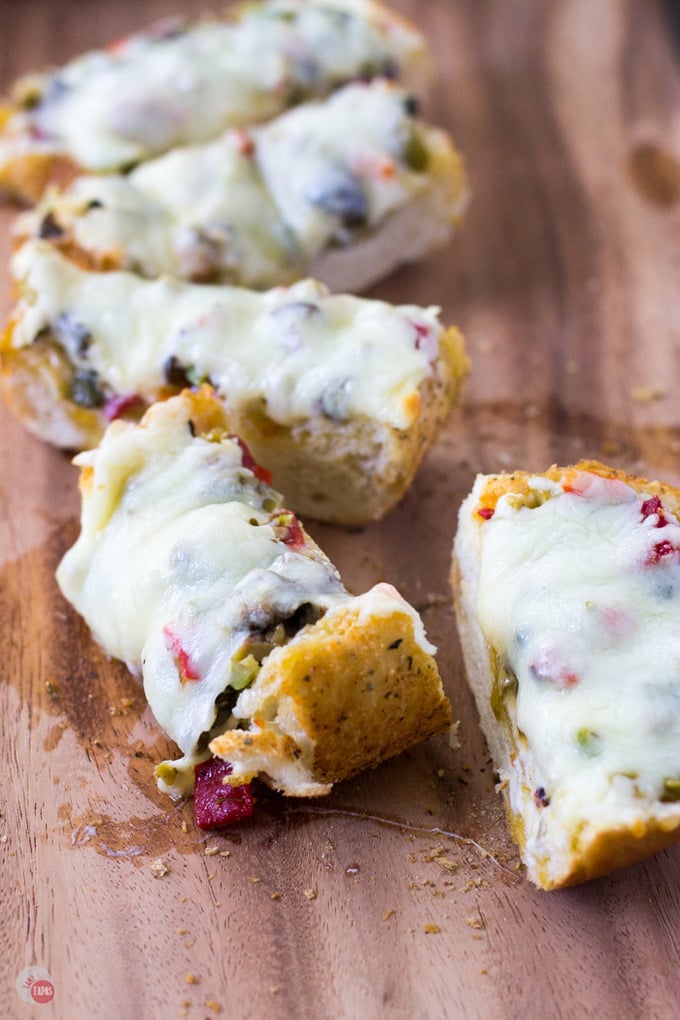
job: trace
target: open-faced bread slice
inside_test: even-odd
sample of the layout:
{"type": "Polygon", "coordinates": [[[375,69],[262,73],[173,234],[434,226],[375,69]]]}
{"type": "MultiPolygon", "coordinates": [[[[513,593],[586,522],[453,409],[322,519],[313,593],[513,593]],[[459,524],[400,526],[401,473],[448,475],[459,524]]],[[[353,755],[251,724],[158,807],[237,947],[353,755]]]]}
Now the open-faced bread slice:
{"type": "Polygon", "coordinates": [[[384,80],[348,85],[324,101],[303,104],[263,126],[232,131],[207,144],[177,149],[124,175],[89,175],[78,178],[65,192],[50,191],[38,208],[20,218],[16,230],[17,237],[44,237],[82,265],[98,269],[125,269],[153,278],[165,273],[184,279],[230,283],[263,289],[311,274],[336,290],[361,291],[401,264],[415,260],[449,239],[466,203],[467,191],[462,162],[445,132],[426,125],[415,113],[415,100],[402,88],[384,80]]]}
{"type": "Polygon", "coordinates": [[[450,710],[419,616],[390,585],[380,584],[356,598],[346,592],[334,567],[272,490],[239,441],[231,438],[221,402],[207,389],[188,391],[150,409],[140,424],[117,422],[110,426],[98,448],[75,458],[81,467],[82,525],[80,537],[62,560],[57,576],[63,592],[85,619],[103,648],[143,677],[147,701],[160,724],[179,745],[181,758],[158,765],[160,787],[175,796],[192,792],[195,766],[216,755],[231,763],[231,784],[242,784],[257,776],[288,795],[313,796],[327,793],[333,784],[449,726],[450,710]]]}
{"type": "Polygon", "coordinates": [[[205,142],[227,129],[266,120],[302,101],[325,95],[348,81],[383,76],[401,79],[408,89],[421,90],[429,78],[430,62],[421,32],[375,0],[264,0],[239,6],[222,18],[213,16],[194,21],[168,20],[114,43],[106,50],[89,52],[54,70],[22,78],[14,88],[11,101],[0,111],[0,191],[23,200],[36,201],[50,182],[62,183],[82,172],[114,172],[124,170],[177,146],[205,142]]]}
{"type": "Polygon", "coordinates": [[[479,477],[462,507],[454,549],[453,579],[459,628],[469,680],[499,777],[510,825],[533,883],[552,890],[602,875],[643,858],[680,838],[680,529],[680,490],[589,462],[534,475],[523,472],[479,477]]]}
{"type": "Polygon", "coordinates": [[[401,498],[454,401],[468,366],[459,332],[442,328],[436,309],[394,305],[343,295],[330,295],[324,287],[310,280],[262,293],[235,288],[183,283],[166,278],[151,282],[124,272],[98,273],[83,271],[46,242],[30,241],[12,259],[20,297],[1,345],[3,395],[19,418],[39,436],[67,448],[84,448],[97,442],[108,420],[124,413],[140,416],[145,406],[188,385],[209,380],[224,399],[232,431],[243,437],[296,512],[344,524],[379,518],[401,498]]]}

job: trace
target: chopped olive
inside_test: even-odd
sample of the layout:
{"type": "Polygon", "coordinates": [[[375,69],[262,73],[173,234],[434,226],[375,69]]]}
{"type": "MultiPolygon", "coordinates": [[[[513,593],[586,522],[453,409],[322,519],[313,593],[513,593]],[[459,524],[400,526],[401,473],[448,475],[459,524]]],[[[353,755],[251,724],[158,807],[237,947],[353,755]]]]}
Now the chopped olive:
{"type": "Polygon", "coordinates": [[[156,778],[163,781],[168,785],[172,785],[178,777],[178,770],[165,761],[155,767],[155,774],[156,778]]]}
{"type": "Polygon", "coordinates": [[[87,408],[95,408],[103,406],[105,402],[105,396],[100,387],[97,372],[90,370],[83,370],[76,373],[71,382],[69,395],[71,400],[79,406],[87,408]]]}
{"type": "Polygon", "coordinates": [[[192,385],[188,375],[188,369],[179,360],[175,355],[171,355],[164,363],[163,368],[163,372],[165,381],[168,385],[180,388],[186,388],[192,385]]]}
{"type": "Polygon", "coordinates": [[[420,104],[418,98],[412,95],[408,95],[403,101],[403,108],[407,115],[412,116],[417,116],[420,111],[420,104]]]}
{"type": "Polygon", "coordinates": [[[38,234],[38,238],[47,240],[56,239],[62,237],[65,232],[54,216],[53,212],[48,212],[43,218],[40,223],[38,234]]]}
{"type": "Polygon", "coordinates": [[[550,799],[544,787],[540,786],[534,791],[534,802],[537,808],[548,807],[550,803],[550,799]]]}
{"type": "Polygon", "coordinates": [[[58,314],[52,323],[52,332],[54,336],[72,355],[81,357],[85,356],[93,340],[92,334],[88,327],[74,318],[69,312],[58,314]]]}
{"type": "Polygon", "coordinates": [[[429,162],[429,153],[419,133],[415,128],[411,128],[403,148],[403,157],[406,164],[409,168],[415,172],[422,172],[426,170],[429,162]]]}
{"type": "Polygon", "coordinates": [[[85,212],[87,212],[103,208],[104,206],[102,201],[98,199],[93,199],[88,202],[85,212]]]}
{"type": "Polygon", "coordinates": [[[350,174],[336,168],[327,175],[320,183],[309,188],[305,196],[311,204],[336,217],[347,227],[359,227],[365,225],[369,212],[368,199],[358,180],[350,174]]]}
{"type": "Polygon", "coordinates": [[[349,394],[351,383],[350,379],[341,379],[328,385],[322,394],[320,403],[322,414],[333,422],[340,423],[348,421],[350,417],[350,407],[349,394]]]}
{"type": "Polygon", "coordinates": [[[575,738],[581,752],[587,757],[595,757],[601,753],[601,739],[597,733],[585,727],[578,730],[575,738]]]}
{"type": "Polygon", "coordinates": [[[666,778],[664,781],[664,792],[662,796],[662,801],[680,801],[680,779],[676,778],[666,778]]]}
{"type": "Polygon", "coordinates": [[[232,688],[239,691],[250,685],[257,675],[260,669],[261,665],[252,654],[241,660],[233,662],[229,682],[232,688]]]}

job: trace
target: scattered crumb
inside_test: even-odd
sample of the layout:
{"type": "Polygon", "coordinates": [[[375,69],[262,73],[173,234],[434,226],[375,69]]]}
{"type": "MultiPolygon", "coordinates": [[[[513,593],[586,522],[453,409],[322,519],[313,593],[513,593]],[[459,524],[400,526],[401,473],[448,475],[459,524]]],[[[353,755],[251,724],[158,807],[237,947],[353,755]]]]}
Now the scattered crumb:
{"type": "Polygon", "coordinates": [[[441,928],[436,924],[428,923],[423,926],[424,931],[429,934],[435,934],[441,932],[441,928]]]}
{"type": "Polygon", "coordinates": [[[220,851],[219,855],[224,858],[230,857],[231,855],[231,851],[229,850],[222,850],[224,851],[220,851]]]}
{"type": "Polygon", "coordinates": [[[568,359],[565,363],[565,374],[572,376],[577,374],[579,370],[579,362],[575,359],[568,359]]]}
{"type": "Polygon", "coordinates": [[[391,908],[384,913],[384,914],[382,919],[385,921],[390,919],[395,914],[395,910],[391,908]]]}
{"type": "Polygon", "coordinates": [[[208,881],[212,881],[216,876],[216,874],[215,873],[211,873],[207,875],[207,879],[208,881]]]}
{"type": "Polygon", "coordinates": [[[176,928],[176,933],[181,936],[186,934],[188,933],[186,929],[182,928],[176,928]]]}
{"type": "Polygon", "coordinates": [[[205,848],[204,853],[207,856],[211,856],[215,855],[219,853],[219,846],[211,846],[205,848]]]}
{"type": "Polygon", "coordinates": [[[248,876],[248,879],[247,879],[250,884],[258,884],[261,880],[260,878],[253,876],[248,876]]]}
{"type": "Polygon", "coordinates": [[[190,972],[186,974],[185,980],[187,984],[194,985],[198,984],[200,980],[196,975],[190,972]]]}
{"type": "Polygon", "coordinates": [[[272,892],[270,898],[273,900],[280,900],[282,894],[279,892],[272,892]]]}
{"type": "Polygon", "coordinates": [[[465,923],[470,927],[479,930],[484,930],[485,926],[484,922],[480,916],[470,916],[465,919],[465,923]]]}
{"type": "Polygon", "coordinates": [[[186,820],[182,820],[181,825],[181,829],[183,833],[187,833],[188,831],[188,826],[186,820]]]}
{"type": "Polygon", "coordinates": [[[277,986],[271,986],[270,990],[271,994],[277,994],[279,991],[279,987],[277,986]]]}
{"type": "Polygon", "coordinates": [[[222,1007],[220,1003],[213,999],[206,999],[206,1007],[210,1009],[215,1013],[218,1014],[222,1012],[222,1007]]]}
{"type": "Polygon", "coordinates": [[[459,750],[461,746],[458,734],[460,723],[460,719],[452,724],[449,730],[449,746],[454,750],[459,750]]]}
{"type": "Polygon", "coordinates": [[[151,864],[151,870],[155,878],[162,878],[170,872],[170,868],[164,860],[160,858],[156,858],[151,864]]]}
{"type": "Polygon", "coordinates": [[[632,399],[638,403],[647,403],[662,399],[665,395],[665,390],[660,387],[649,386],[631,387],[630,394],[632,399]]]}
{"type": "Polygon", "coordinates": [[[486,975],[489,973],[488,972],[487,968],[480,968],[479,970],[479,974],[482,975],[486,975]]]}
{"type": "Polygon", "coordinates": [[[303,894],[306,899],[310,901],[314,900],[318,897],[318,892],[316,888],[309,888],[303,890],[303,894]]]}
{"type": "Polygon", "coordinates": [[[0,843],[5,844],[6,844],[8,840],[8,836],[4,833],[0,838],[0,843]]]}

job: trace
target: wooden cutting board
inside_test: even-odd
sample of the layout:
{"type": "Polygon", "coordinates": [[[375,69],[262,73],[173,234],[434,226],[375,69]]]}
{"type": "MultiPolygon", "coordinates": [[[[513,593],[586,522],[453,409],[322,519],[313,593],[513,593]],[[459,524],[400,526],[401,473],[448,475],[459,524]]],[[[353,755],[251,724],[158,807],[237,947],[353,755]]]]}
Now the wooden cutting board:
{"type": "MultiPolygon", "coordinates": [[[[679,1015],[680,849],[608,878],[561,893],[541,894],[526,883],[505,828],[492,770],[465,682],[446,577],[457,509],[479,469],[538,468],[588,455],[680,484],[679,374],[680,80],[666,8],[647,0],[394,0],[394,6],[421,22],[441,69],[427,114],[451,130],[467,157],[474,197],[462,231],[450,248],[382,284],[374,293],[390,300],[442,305],[444,319],[464,329],[474,367],[465,397],[402,505],[383,522],[354,532],[312,525],[310,529],[356,592],[382,579],[395,583],[423,614],[459,724],[460,748],[440,737],[311,804],[263,796],[254,819],[218,837],[195,830],[190,805],[174,806],[154,790],[152,764],[170,752],[126,669],[102,655],[56,589],[53,569],[77,533],[76,473],[65,456],[32,439],[0,409],[0,755],[4,777],[0,822],[0,1013],[1,1017],[118,1018],[211,1017],[312,1020],[319,1018],[665,1018],[679,1015]],[[51,1004],[27,1005],[16,992],[15,979],[29,965],[47,969],[55,991],[51,1004]]],[[[104,43],[180,6],[163,0],[4,0],[0,10],[2,88],[18,74],[104,43]]],[[[3,212],[1,262],[7,262],[12,215],[3,212]]],[[[184,0],[184,11],[200,11],[201,0],[184,0]]],[[[3,315],[10,304],[3,275],[3,315]]]]}

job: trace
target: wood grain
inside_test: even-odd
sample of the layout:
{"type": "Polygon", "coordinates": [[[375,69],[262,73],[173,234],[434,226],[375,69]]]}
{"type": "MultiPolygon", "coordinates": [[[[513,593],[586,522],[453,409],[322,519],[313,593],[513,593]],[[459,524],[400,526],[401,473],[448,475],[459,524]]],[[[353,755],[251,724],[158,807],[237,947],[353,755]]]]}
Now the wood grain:
{"type": "MultiPolygon", "coordinates": [[[[0,822],[0,1015],[4,1017],[112,1018],[209,1017],[314,1020],[318,1018],[665,1018],[678,1014],[680,850],[674,849],[618,875],[561,893],[540,894],[525,883],[509,839],[462,667],[447,583],[448,560],[457,509],[477,470],[532,469],[594,455],[626,468],[680,483],[679,375],[680,78],[666,9],[650,0],[394,0],[394,6],[420,21],[430,37],[441,70],[427,113],[452,131],[466,155],[475,195],[463,230],[448,250],[387,280],[375,293],[390,300],[438,304],[466,332],[474,367],[465,402],[430,455],[407,499],[385,522],[350,533],[319,525],[310,529],[356,591],[388,579],[422,610],[460,726],[460,750],[439,737],[311,805],[263,795],[256,818],[218,838],[197,833],[188,806],[173,807],[154,790],[151,764],[169,751],[131,676],[100,652],[56,591],[53,568],[78,531],[75,472],[63,455],[31,439],[0,409],[0,754],[4,778],[0,822]],[[15,978],[29,964],[48,968],[56,991],[51,1005],[28,1006],[16,995],[15,978]],[[169,868],[162,878],[151,870],[158,858],[169,868]]],[[[5,0],[0,10],[1,86],[16,75],[110,40],[176,8],[161,0],[5,0]]],[[[11,214],[3,212],[0,262],[8,257],[11,214]]],[[[201,10],[200,0],[185,0],[184,10],[201,10]]]]}

